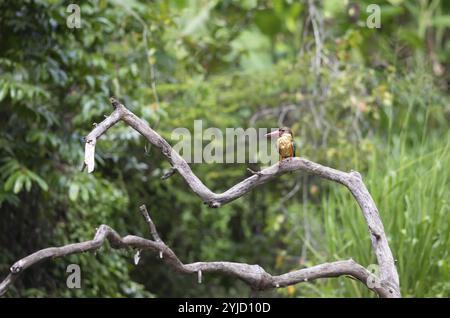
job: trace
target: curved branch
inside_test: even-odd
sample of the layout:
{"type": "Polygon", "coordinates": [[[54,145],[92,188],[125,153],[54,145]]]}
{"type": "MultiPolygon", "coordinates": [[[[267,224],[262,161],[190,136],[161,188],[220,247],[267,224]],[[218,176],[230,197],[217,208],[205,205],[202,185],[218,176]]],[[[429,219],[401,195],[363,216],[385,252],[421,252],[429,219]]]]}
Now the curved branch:
{"type": "Polygon", "coordinates": [[[45,260],[91,251],[98,250],[107,240],[113,248],[120,249],[133,248],[141,251],[145,250],[162,256],[160,260],[176,271],[187,274],[198,274],[200,282],[202,273],[217,273],[227,275],[241,280],[253,290],[264,290],[283,287],[322,278],[337,277],[345,275],[355,278],[377,293],[381,297],[389,297],[388,287],[378,284],[370,284],[377,278],[362,266],[351,259],[322,264],[308,268],[301,269],[280,275],[274,276],[268,273],[260,266],[241,263],[219,261],[215,262],[199,262],[187,264],[183,264],[173,251],[162,241],[157,233],[155,225],[149,216],[145,206],[141,206],[140,210],[148,224],[154,240],[149,240],[138,236],[130,235],[122,237],[113,229],[106,225],[101,225],[92,240],[63,246],[43,249],[21,259],[11,266],[10,273],[0,284],[0,297],[4,294],[24,271],[30,267],[45,260]]]}
{"type": "Polygon", "coordinates": [[[209,206],[217,208],[246,194],[254,188],[287,172],[299,170],[342,184],[348,188],[361,208],[368,227],[372,245],[380,267],[380,284],[370,284],[374,276],[363,267],[352,260],[327,263],[277,276],[270,275],[258,265],[227,262],[201,262],[189,264],[183,264],[171,249],[160,240],[153,223],[144,207],[140,209],[149,226],[155,241],[148,240],[137,236],[127,236],[122,238],[110,227],[103,225],[99,228],[93,240],[59,247],[47,248],[32,254],[15,263],[11,268],[11,272],[0,285],[0,295],[4,293],[20,274],[31,265],[47,259],[98,249],[107,239],[114,248],[126,248],[130,247],[160,253],[166,263],[174,269],[184,273],[198,273],[200,282],[202,272],[213,272],[225,274],[241,279],[254,290],[260,290],[290,285],[319,278],[349,275],[364,283],[367,287],[372,288],[382,297],[401,297],[398,276],[394,261],[377,208],[359,173],[354,171],[347,173],[318,164],[303,158],[295,158],[289,161],[284,161],[257,172],[222,193],[215,193],[205,186],[192,171],[186,161],[156,132],[149,127],[146,122],[136,116],[112,97],[113,113],[94,128],[86,137],[85,165],[91,173],[94,169],[95,144],[98,138],[119,121],[123,121],[140,133],[152,144],[157,147],[173,167],[164,177],[168,178],[176,172],[183,177],[191,189],[209,206]]]}
{"type": "MultiPolygon", "coordinates": [[[[380,269],[381,280],[389,287],[390,297],[401,297],[398,275],[393,256],[388,244],[383,225],[377,208],[359,173],[355,171],[345,172],[324,166],[306,159],[298,157],[278,163],[258,172],[238,183],[223,193],[214,193],[194,174],[185,160],[171,147],[167,141],[156,132],[144,121],[135,115],[115,99],[111,98],[114,112],[86,136],[86,145],[91,144],[95,145],[96,140],[110,127],[121,120],[136,130],[152,144],[158,148],[172,166],[171,175],[176,171],[183,177],[190,188],[210,207],[217,208],[244,195],[256,187],[269,181],[287,172],[300,170],[344,185],[349,189],[360,207],[367,224],[372,244],[380,269]]],[[[85,158],[92,158],[87,150],[85,158]]],[[[93,169],[93,160],[86,165],[91,164],[93,169]]]]}
{"type": "MultiPolygon", "coordinates": [[[[148,125],[146,122],[136,116],[123,105],[113,98],[111,98],[111,102],[115,108],[114,112],[92,130],[86,137],[86,148],[89,145],[95,145],[97,139],[103,134],[112,126],[121,120],[136,130],[152,144],[157,147],[166,158],[172,166],[169,176],[162,176],[165,180],[176,171],[184,178],[190,188],[207,204],[211,207],[217,208],[222,205],[237,199],[249,192],[254,188],[288,172],[300,170],[346,185],[352,176],[351,174],[320,165],[304,158],[294,158],[289,161],[283,161],[282,164],[275,164],[240,182],[223,193],[214,193],[207,187],[203,183],[193,172],[185,160],[170,146],[168,142],[152,129],[148,125]]],[[[89,172],[93,170],[93,163],[90,171],[90,163],[88,159],[92,157],[90,149],[86,151],[85,160],[89,172]]]]}

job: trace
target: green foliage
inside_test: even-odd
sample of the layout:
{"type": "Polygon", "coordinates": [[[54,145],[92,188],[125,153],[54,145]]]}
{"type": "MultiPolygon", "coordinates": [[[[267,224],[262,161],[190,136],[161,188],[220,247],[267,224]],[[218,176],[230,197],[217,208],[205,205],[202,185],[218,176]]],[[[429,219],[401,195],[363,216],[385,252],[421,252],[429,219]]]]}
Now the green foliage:
{"type": "MultiPolygon", "coordinates": [[[[382,7],[382,29],[367,29],[365,7],[374,1],[360,1],[360,16],[355,21],[339,0],[316,3],[317,10],[324,17],[321,67],[314,68],[316,39],[309,17],[308,1],[112,1],[100,0],[81,3],[82,28],[70,30],[66,25],[68,1],[0,1],[0,217],[0,276],[7,273],[12,262],[38,249],[91,239],[100,224],[108,224],[122,234],[150,235],[137,206],[146,203],[162,236],[184,262],[222,260],[259,264],[274,274],[324,262],[351,257],[366,266],[375,262],[363,216],[345,188],[302,174],[288,174],[217,210],[204,206],[177,174],[164,182],[159,179],[170,165],[134,131],[122,124],[111,128],[96,145],[96,170],[92,175],[81,171],[84,150],[83,137],[112,110],[107,99],[115,95],[170,142],[172,129],[182,127],[193,129],[193,120],[202,119],[207,127],[277,127],[279,106],[295,105],[296,109],[287,113],[282,123],[293,128],[300,155],[344,171],[359,169],[379,208],[399,270],[402,293],[406,296],[449,297],[449,196],[448,65],[450,49],[448,42],[448,1],[377,1],[382,7]],[[275,111],[272,115],[255,117],[263,108],[275,111]]],[[[117,251],[105,245],[98,253],[75,255],[36,266],[25,273],[6,296],[52,297],[248,296],[248,288],[241,282],[215,275],[205,275],[204,284],[198,285],[195,277],[174,273],[146,252],[138,266],[133,265],[134,251],[117,251]],[[78,263],[82,270],[82,290],[70,290],[65,286],[67,264],[78,263]]],[[[375,296],[354,280],[342,277],[267,292],[267,296],[312,297],[375,296]]],[[[193,170],[212,191],[224,191],[246,176],[246,164],[191,164],[193,170]]]]}

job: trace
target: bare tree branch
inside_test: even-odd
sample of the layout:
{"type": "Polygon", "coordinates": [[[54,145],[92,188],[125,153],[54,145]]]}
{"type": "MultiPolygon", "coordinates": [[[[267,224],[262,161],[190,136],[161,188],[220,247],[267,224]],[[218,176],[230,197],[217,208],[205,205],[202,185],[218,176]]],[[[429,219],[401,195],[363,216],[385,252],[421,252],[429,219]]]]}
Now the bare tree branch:
{"type": "Polygon", "coordinates": [[[348,188],[360,206],[367,224],[372,244],[380,269],[382,282],[390,286],[389,290],[392,297],[400,297],[399,279],[392,253],[389,247],[382,222],[376,206],[359,173],[354,170],[348,173],[324,166],[300,157],[282,161],[258,172],[238,183],[223,193],[214,193],[194,174],[185,160],[156,132],[144,121],[135,115],[115,99],[111,97],[111,102],[114,108],[113,113],[91,131],[86,138],[86,143],[95,141],[109,128],[120,120],[126,123],[137,131],[152,144],[157,147],[170,163],[175,170],[183,177],[190,188],[196,194],[210,207],[217,208],[246,194],[254,188],[271,180],[287,172],[300,170],[341,184],[348,188]]]}
{"type": "Polygon", "coordinates": [[[142,135],[152,144],[157,147],[171,164],[173,168],[182,176],[193,191],[207,204],[211,207],[217,208],[242,196],[250,191],[257,186],[265,183],[287,172],[298,170],[302,170],[321,177],[344,184],[351,178],[350,174],[326,167],[303,158],[295,158],[289,161],[284,161],[280,164],[276,164],[261,171],[257,174],[244,180],[222,193],[215,193],[205,186],[202,182],[193,172],[185,160],[175,151],[172,148],[166,140],[162,138],[159,134],[149,127],[147,123],[135,115],[113,98],[110,99],[115,106],[114,112],[95,128],[86,138],[86,143],[90,143],[94,142],[114,124],[121,120],[128,124],[142,135]]]}
{"type": "Polygon", "coordinates": [[[140,209],[146,221],[151,223],[150,230],[155,240],[149,240],[138,236],[130,235],[122,237],[114,230],[106,225],[101,225],[92,240],[58,247],[51,247],[36,252],[17,261],[10,269],[10,273],[0,285],[0,296],[4,295],[18,277],[29,267],[46,260],[85,252],[98,250],[107,240],[114,249],[125,249],[130,248],[151,252],[155,254],[163,252],[165,257],[160,260],[176,271],[187,274],[197,274],[201,284],[203,273],[215,273],[227,275],[241,280],[249,286],[253,292],[276,288],[284,287],[321,278],[337,277],[346,275],[355,278],[374,291],[381,297],[390,297],[389,289],[381,283],[372,285],[373,274],[353,260],[336,261],[294,271],[280,275],[272,275],[268,273],[260,266],[241,263],[219,261],[215,262],[199,262],[187,264],[183,264],[173,251],[160,238],[156,233],[156,228],[143,204],[140,209]]]}
{"type": "MultiPolygon", "coordinates": [[[[190,189],[211,207],[217,208],[244,195],[256,187],[269,181],[287,172],[300,170],[342,184],[348,188],[360,207],[368,227],[373,249],[379,263],[380,283],[372,288],[382,297],[401,297],[398,276],[394,261],[377,208],[359,173],[354,171],[344,172],[315,163],[304,158],[294,158],[290,160],[285,160],[272,166],[257,172],[252,171],[253,175],[238,183],[223,193],[214,193],[194,174],[187,163],[159,134],[149,127],[147,123],[135,115],[112,97],[111,102],[114,108],[114,112],[93,129],[86,137],[86,144],[91,144],[94,148],[97,139],[115,124],[121,120],[133,128],[146,138],[150,143],[159,149],[172,166],[171,171],[175,171],[184,178],[190,189]]],[[[4,293],[8,287],[24,269],[42,260],[78,253],[99,248],[106,238],[114,248],[132,247],[142,250],[148,250],[165,254],[164,262],[179,271],[186,273],[196,273],[201,277],[200,271],[204,273],[213,272],[231,275],[244,281],[254,290],[259,290],[290,285],[300,282],[319,278],[351,275],[368,286],[368,279],[372,279],[370,272],[351,260],[323,264],[277,276],[273,276],[264,271],[259,265],[255,265],[227,262],[201,262],[184,265],[177,257],[174,252],[160,240],[155,227],[146,210],[141,210],[150,228],[155,241],[151,241],[135,236],[127,236],[122,238],[113,230],[105,225],[101,226],[92,241],[72,244],[57,248],[50,248],[39,251],[15,263],[11,268],[11,272],[8,276],[0,285],[0,294],[4,293]]],[[[85,162],[90,172],[94,170],[93,151],[92,147],[86,149],[85,162]]]]}

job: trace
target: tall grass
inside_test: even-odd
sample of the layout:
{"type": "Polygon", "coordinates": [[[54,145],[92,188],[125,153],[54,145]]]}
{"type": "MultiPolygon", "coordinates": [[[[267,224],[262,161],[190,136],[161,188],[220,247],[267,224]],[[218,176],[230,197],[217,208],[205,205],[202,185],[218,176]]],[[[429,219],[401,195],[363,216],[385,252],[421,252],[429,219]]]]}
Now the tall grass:
{"type": "MultiPolygon", "coordinates": [[[[403,82],[395,83],[391,89],[400,102],[396,110],[386,114],[385,134],[378,134],[374,139],[376,146],[373,156],[360,161],[355,160],[355,168],[363,172],[363,178],[378,207],[399,274],[401,291],[404,297],[450,297],[450,165],[450,134],[444,108],[448,103],[439,98],[425,77],[412,76],[403,82]]],[[[312,255],[321,255],[316,261],[352,258],[366,266],[377,263],[372,249],[367,228],[360,210],[348,190],[343,187],[331,186],[328,194],[322,197],[321,207],[316,206],[317,212],[313,217],[322,217],[324,243],[319,253],[316,249],[312,255]]],[[[339,278],[335,280],[323,280],[305,289],[304,296],[335,297],[372,297],[376,295],[357,282],[348,278],[339,278]]],[[[358,158],[357,151],[354,158],[358,158]]]]}
{"type": "MultiPolygon", "coordinates": [[[[447,135],[443,140],[426,146],[429,150],[424,155],[422,149],[412,148],[399,156],[394,148],[388,153],[379,152],[373,159],[364,180],[378,206],[385,228],[391,249],[397,262],[397,268],[400,276],[401,290],[404,297],[450,297],[450,259],[449,250],[450,242],[449,167],[450,143],[447,135]]],[[[358,206],[347,190],[341,187],[332,187],[329,195],[323,199],[324,214],[324,226],[326,245],[330,258],[342,259],[351,257],[365,265],[376,263],[370,244],[367,228],[358,206]]],[[[368,296],[373,295],[361,286],[347,279],[336,281],[329,280],[322,288],[323,296],[368,296]]]]}

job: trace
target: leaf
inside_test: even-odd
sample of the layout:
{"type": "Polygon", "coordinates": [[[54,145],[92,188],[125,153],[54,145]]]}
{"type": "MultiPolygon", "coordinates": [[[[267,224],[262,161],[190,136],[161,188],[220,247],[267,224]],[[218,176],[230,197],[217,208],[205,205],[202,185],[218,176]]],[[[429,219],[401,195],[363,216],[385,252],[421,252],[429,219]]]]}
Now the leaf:
{"type": "Polygon", "coordinates": [[[89,199],[89,191],[84,187],[83,187],[79,190],[81,190],[81,197],[84,202],[87,202],[89,199]]]}
{"type": "Polygon", "coordinates": [[[10,87],[10,96],[12,100],[15,100],[16,94],[16,89],[14,87],[10,87]]]}
{"type": "Polygon", "coordinates": [[[450,28],[450,15],[443,15],[435,17],[434,17],[431,23],[433,26],[440,27],[445,27],[450,28]]]}
{"type": "Polygon", "coordinates": [[[80,188],[79,184],[75,183],[71,183],[71,184],[69,188],[69,199],[72,201],[76,201],[77,198],[79,193],[80,188]]]}
{"type": "Polygon", "coordinates": [[[261,32],[272,37],[274,36],[281,31],[282,26],[282,22],[279,17],[273,14],[272,10],[261,10],[256,13],[255,18],[255,22],[261,32]]]}
{"type": "Polygon", "coordinates": [[[48,191],[48,186],[44,179],[43,179],[39,176],[33,172],[29,170],[28,169],[27,173],[32,180],[36,182],[43,191],[48,191]]]}
{"type": "Polygon", "coordinates": [[[136,64],[137,63],[132,63],[130,67],[131,74],[134,76],[137,76],[138,74],[138,68],[136,64]]]}
{"type": "Polygon", "coordinates": [[[243,0],[240,2],[240,6],[245,9],[248,10],[254,9],[258,5],[258,1],[256,0],[243,0]]]}
{"type": "Polygon", "coordinates": [[[94,88],[95,86],[95,80],[93,76],[89,75],[85,77],[86,81],[88,84],[90,88],[94,88]]]}
{"type": "Polygon", "coordinates": [[[6,83],[4,83],[0,90],[0,101],[2,101],[4,99],[8,92],[8,84],[6,83]]]}
{"type": "Polygon", "coordinates": [[[14,185],[16,180],[21,174],[19,171],[17,171],[15,172],[9,176],[4,185],[4,190],[6,191],[11,191],[14,185]]]}
{"type": "Polygon", "coordinates": [[[200,11],[196,16],[192,17],[186,25],[183,31],[182,30],[182,35],[186,36],[187,35],[191,35],[203,26],[205,25],[208,20],[210,13],[210,12],[214,7],[216,5],[216,1],[211,1],[203,8],[200,11]]]}
{"type": "Polygon", "coordinates": [[[25,188],[28,193],[31,189],[31,185],[32,186],[31,180],[30,178],[26,178],[25,181],[25,188]]]}
{"type": "Polygon", "coordinates": [[[24,95],[24,91],[21,89],[17,89],[17,99],[20,100],[22,99],[24,95]]]}
{"type": "Polygon", "coordinates": [[[13,193],[17,194],[18,193],[22,190],[23,186],[24,180],[27,179],[25,175],[21,175],[17,177],[14,184],[13,193]]]}
{"type": "Polygon", "coordinates": [[[7,176],[9,176],[19,169],[20,169],[20,166],[17,160],[16,160],[9,157],[8,158],[4,158],[6,159],[6,163],[0,168],[0,175],[4,178],[7,176]]]}

